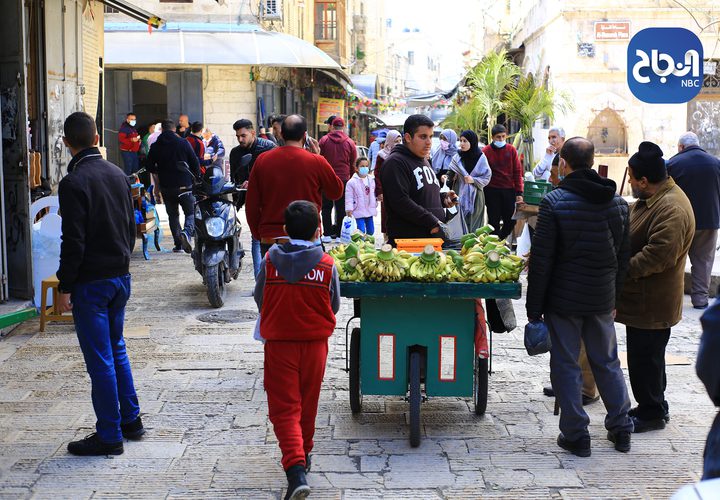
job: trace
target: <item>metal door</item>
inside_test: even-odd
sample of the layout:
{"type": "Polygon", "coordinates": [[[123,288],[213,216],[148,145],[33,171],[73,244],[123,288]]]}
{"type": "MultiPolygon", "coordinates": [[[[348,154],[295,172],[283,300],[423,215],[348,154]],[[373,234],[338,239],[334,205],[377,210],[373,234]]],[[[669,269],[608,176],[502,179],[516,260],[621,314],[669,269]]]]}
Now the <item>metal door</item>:
{"type": "Polygon", "coordinates": [[[121,166],[120,159],[118,137],[118,128],[125,121],[127,113],[133,112],[132,72],[124,70],[105,70],[105,92],[103,124],[104,130],[104,145],[107,150],[107,156],[109,161],[121,166]]]}
{"type": "Polygon", "coordinates": [[[167,106],[169,118],[176,121],[181,114],[188,115],[190,122],[199,121],[203,121],[203,105],[202,74],[202,70],[175,70],[167,72],[167,106]]]}

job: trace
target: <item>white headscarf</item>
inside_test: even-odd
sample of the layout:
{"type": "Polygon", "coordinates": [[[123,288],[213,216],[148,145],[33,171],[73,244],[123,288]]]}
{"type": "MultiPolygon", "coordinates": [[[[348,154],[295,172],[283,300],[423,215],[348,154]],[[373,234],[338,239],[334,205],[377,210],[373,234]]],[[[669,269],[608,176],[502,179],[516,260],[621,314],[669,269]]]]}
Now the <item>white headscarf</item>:
{"type": "Polygon", "coordinates": [[[390,130],[387,134],[383,148],[379,151],[378,156],[385,160],[392,150],[396,144],[397,140],[401,135],[399,131],[395,130],[390,130]]]}

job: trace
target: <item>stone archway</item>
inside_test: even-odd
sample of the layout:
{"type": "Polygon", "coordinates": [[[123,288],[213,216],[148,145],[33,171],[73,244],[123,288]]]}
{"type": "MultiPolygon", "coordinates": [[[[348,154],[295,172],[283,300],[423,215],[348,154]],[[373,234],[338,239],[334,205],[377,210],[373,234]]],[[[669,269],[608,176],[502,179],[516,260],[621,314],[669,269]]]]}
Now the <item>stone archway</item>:
{"type": "Polygon", "coordinates": [[[586,137],[594,143],[596,155],[622,155],[627,154],[627,130],[624,122],[617,112],[608,107],[600,111],[589,125],[586,137]]]}

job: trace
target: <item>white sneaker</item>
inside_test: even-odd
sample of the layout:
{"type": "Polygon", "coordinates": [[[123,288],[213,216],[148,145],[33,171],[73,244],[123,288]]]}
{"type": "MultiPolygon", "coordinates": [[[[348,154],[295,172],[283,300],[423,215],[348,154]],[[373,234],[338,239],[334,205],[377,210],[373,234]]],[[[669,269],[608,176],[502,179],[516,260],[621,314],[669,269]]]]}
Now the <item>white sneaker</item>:
{"type": "Polygon", "coordinates": [[[323,236],[321,239],[322,243],[330,243],[332,242],[332,238],[328,236],[323,236]]]}

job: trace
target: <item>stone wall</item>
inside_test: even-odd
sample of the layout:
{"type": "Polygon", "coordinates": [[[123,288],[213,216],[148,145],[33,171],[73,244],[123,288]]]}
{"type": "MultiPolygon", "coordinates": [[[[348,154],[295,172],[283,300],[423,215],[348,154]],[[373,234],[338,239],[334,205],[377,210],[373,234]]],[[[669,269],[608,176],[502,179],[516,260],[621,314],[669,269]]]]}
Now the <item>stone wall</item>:
{"type": "Polygon", "coordinates": [[[250,119],[255,125],[256,119],[256,95],[255,84],[250,81],[250,66],[208,66],[203,69],[203,96],[204,124],[220,137],[228,151],[237,144],[232,124],[240,118],[250,119]]]}

